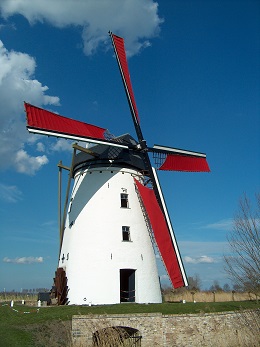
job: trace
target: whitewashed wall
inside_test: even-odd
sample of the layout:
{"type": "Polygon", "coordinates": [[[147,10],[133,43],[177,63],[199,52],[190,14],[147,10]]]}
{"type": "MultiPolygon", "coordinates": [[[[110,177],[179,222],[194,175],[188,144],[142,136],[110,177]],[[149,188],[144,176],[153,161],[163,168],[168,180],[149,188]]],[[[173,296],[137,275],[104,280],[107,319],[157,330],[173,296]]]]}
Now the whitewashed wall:
{"type": "Polygon", "coordinates": [[[159,280],[154,253],[150,237],[135,189],[133,177],[141,176],[136,170],[112,167],[106,168],[102,167],[83,171],[76,174],[72,195],[72,199],[65,230],[59,265],[65,269],[68,280],[69,294],[68,292],[69,304],[112,304],[120,302],[120,269],[136,269],[135,275],[136,303],[152,303],[161,302],[161,296],[159,280]],[[120,194],[126,192],[129,197],[129,208],[121,208],[120,194]],[[130,226],[130,235],[131,241],[122,241],[122,226],[130,226]]]}

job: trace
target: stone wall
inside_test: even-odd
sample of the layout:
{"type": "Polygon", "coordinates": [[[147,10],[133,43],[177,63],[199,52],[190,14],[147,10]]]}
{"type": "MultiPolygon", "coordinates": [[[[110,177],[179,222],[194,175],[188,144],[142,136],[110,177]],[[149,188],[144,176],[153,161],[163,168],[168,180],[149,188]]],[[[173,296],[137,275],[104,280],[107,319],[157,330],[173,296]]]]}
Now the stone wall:
{"type": "MultiPolygon", "coordinates": [[[[140,346],[145,347],[161,346],[196,347],[206,346],[231,347],[247,346],[254,347],[260,346],[259,332],[253,332],[251,328],[257,325],[255,319],[259,319],[259,312],[257,317],[252,312],[246,313],[241,313],[229,312],[227,313],[214,314],[182,315],[163,315],[159,313],[147,314],[129,314],[121,315],[117,314],[111,315],[81,315],[73,316],[72,323],[72,335],[74,347],[93,346],[93,334],[106,328],[113,327],[129,327],[138,330],[138,335],[142,337],[140,346]]],[[[106,340],[109,340],[109,336],[106,336],[106,340]]],[[[107,343],[103,346],[109,346],[107,343]]]]}

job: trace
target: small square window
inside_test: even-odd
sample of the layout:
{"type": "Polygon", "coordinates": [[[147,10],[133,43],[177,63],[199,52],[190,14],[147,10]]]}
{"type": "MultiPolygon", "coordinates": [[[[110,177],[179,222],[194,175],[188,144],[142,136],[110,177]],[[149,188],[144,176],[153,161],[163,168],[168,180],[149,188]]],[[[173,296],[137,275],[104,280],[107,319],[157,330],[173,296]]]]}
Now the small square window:
{"type": "Polygon", "coordinates": [[[122,237],[123,241],[131,241],[130,238],[130,227],[128,226],[122,226],[122,237]]]}
{"type": "Polygon", "coordinates": [[[122,193],[121,196],[121,207],[123,208],[127,208],[129,207],[128,194],[122,193]]]}

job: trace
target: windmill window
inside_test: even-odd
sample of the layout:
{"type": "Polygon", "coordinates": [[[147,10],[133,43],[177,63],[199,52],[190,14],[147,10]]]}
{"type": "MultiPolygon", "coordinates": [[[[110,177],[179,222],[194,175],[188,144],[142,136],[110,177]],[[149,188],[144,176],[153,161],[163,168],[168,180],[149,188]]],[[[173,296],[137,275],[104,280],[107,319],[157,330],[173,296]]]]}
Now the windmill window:
{"type": "Polygon", "coordinates": [[[129,205],[128,194],[121,193],[121,207],[124,208],[129,208],[129,205]]]}
{"type": "Polygon", "coordinates": [[[131,241],[130,236],[130,227],[128,226],[122,226],[122,240],[125,241],[131,241]]]}

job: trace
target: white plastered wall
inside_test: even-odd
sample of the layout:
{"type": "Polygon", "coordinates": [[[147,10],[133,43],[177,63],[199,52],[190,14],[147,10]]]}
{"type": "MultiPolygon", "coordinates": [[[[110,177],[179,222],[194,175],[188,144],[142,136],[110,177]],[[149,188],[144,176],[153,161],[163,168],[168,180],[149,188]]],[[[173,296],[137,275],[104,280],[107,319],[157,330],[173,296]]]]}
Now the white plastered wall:
{"type": "Polygon", "coordinates": [[[111,304],[120,302],[120,269],[135,269],[135,275],[136,303],[161,302],[161,293],[155,257],[149,233],[135,188],[133,177],[141,176],[136,170],[112,167],[108,168],[103,167],[83,171],[76,174],[71,199],[71,205],[69,209],[60,257],[59,266],[65,269],[68,280],[69,294],[68,292],[69,304],[111,304]],[[120,193],[127,193],[129,198],[129,208],[121,208],[120,193]],[[130,241],[122,241],[122,226],[130,226],[130,241]]]}

